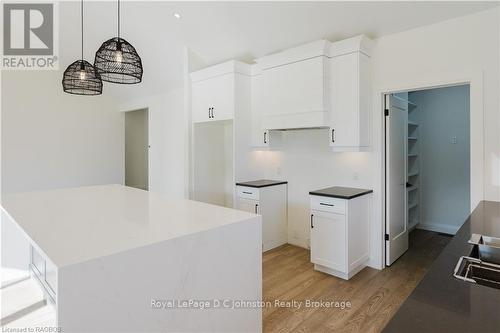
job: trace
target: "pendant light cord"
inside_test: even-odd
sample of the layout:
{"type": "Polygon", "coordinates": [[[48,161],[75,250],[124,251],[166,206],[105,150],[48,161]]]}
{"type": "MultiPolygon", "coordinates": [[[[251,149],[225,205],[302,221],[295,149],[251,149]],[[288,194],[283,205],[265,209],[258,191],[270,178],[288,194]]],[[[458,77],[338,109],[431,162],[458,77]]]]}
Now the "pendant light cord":
{"type": "Polygon", "coordinates": [[[83,0],[81,0],[81,58],[83,63],[84,57],[83,58],[84,43],[84,22],[84,17],[83,4],[83,0]]]}
{"type": "Polygon", "coordinates": [[[120,38],[120,0],[118,0],[118,38],[120,38]]]}

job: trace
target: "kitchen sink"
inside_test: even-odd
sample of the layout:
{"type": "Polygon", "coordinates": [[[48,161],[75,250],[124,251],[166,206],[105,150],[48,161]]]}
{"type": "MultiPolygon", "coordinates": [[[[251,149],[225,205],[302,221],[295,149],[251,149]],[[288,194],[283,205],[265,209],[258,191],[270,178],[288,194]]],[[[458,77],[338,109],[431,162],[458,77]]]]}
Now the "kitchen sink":
{"type": "Polygon", "coordinates": [[[500,239],[492,237],[477,234],[473,234],[468,242],[474,246],[469,256],[462,256],[459,260],[454,271],[454,276],[461,280],[486,286],[498,289],[500,289],[500,239]]]}
{"type": "Polygon", "coordinates": [[[457,278],[467,282],[474,283],[498,289],[500,289],[500,265],[485,262],[479,259],[465,256],[462,256],[459,260],[455,268],[454,272],[454,276],[457,278]]]}

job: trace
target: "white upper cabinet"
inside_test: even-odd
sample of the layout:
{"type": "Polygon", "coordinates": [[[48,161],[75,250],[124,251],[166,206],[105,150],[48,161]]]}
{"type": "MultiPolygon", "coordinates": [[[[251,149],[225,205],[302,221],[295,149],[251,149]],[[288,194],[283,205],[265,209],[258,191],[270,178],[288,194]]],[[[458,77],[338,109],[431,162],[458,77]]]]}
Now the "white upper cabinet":
{"type": "Polygon", "coordinates": [[[209,67],[199,71],[191,73],[192,87],[192,122],[204,122],[233,119],[234,117],[237,89],[243,89],[239,84],[238,75],[250,76],[249,65],[235,61],[230,61],[225,63],[209,67]]]}
{"type": "MultiPolygon", "coordinates": [[[[370,58],[367,54],[368,49],[366,45],[369,41],[364,37],[354,37],[352,40],[351,52],[345,53],[345,48],[336,51],[341,54],[336,55],[331,52],[332,56],[329,60],[330,96],[331,100],[329,132],[330,145],[334,151],[362,151],[368,149],[370,138],[370,117],[371,101],[370,96],[371,92],[370,71],[370,58]]],[[[335,44],[332,44],[332,51],[334,51],[335,44]]]]}
{"type": "Polygon", "coordinates": [[[321,127],[326,125],[328,114],[327,78],[328,72],[326,67],[328,59],[325,54],[329,41],[322,40],[261,58],[256,60],[262,72],[259,84],[261,92],[259,110],[261,117],[261,124],[264,129],[279,129],[300,128],[321,127]]]}
{"type": "Polygon", "coordinates": [[[232,119],[234,115],[234,75],[233,73],[226,74],[207,79],[197,82],[193,82],[192,87],[192,99],[193,121],[196,122],[201,122],[232,119]]]}
{"type": "Polygon", "coordinates": [[[326,40],[321,40],[257,59],[255,67],[259,67],[252,79],[252,114],[254,118],[254,142],[260,142],[260,146],[267,146],[261,141],[266,130],[292,129],[321,127],[329,129],[329,143],[333,151],[362,151],[368,149],[370,138],[370,111],[371,107],[370,54],[372,41],[362,35],[333,43],[326,40]]]}

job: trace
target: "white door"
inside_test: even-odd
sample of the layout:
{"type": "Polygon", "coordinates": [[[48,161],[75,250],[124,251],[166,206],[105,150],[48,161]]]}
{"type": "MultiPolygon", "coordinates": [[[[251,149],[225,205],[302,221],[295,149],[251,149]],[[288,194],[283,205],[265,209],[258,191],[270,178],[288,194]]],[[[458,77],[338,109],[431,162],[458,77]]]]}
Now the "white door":
{"type": "Polygon", "coordinates": [[[347,268],[346,225],[345,215],[330,213],[324,213],[317,211],[313,211],[310,216],[311,238],[311,262],[333,269],[338,270],[343,272],[347,272],[347,268]]]}
{"type": "Polygon", "coordinates": [[[386,112],[385,123],[386,171],[386,224],[385,229],[386,261],[386,265],[390,265],[402,255],[408,248],[408,231],[406,215],[406,181],[407,149],[406,145],[407,125],[407,102],[397,98],[392,95],[386,95],[385,100],[385,106],[386,112]]]}
{"type": "Polygon", "coordinates": [[[148,190],[149,184],[148,178],[149,156],[148,111],[146,108],[141,110],[125,112],[125,185],[141,189],[148,190]]]}

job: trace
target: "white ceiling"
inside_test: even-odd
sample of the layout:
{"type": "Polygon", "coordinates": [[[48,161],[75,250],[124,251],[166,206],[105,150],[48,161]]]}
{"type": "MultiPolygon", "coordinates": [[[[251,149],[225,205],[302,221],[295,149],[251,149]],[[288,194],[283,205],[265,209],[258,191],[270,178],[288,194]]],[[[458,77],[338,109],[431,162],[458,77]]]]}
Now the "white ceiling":
{"type": "MultiPolygon", "coordinates": [[[[123,98],[131,98],[164,92],[182,85],[183,45],[187,46],[209,65],[232,59],[246,61],[296,45],[322,38],[337,40],[361,34],[374,38],[491,8],[497,6],[498,2],[171,2],[149,1],[123,1],[122,6],[122,36],[135,46],[143,60],[144,70],[143,82],[138,85],[126,86],[106,84],[104,93],[123,98]],[[182,14],[180,19],[173,17],[176,12],[182,14]]],[[[116,2],[93,1],[85,3],[85,58],[92,62],[95,52],[103,41],[116,35],[116,2]]],[[[62,69],[80,56],[80,2],[62,2],[59,7],[60,15],[60,56],[62,69]]]]}

